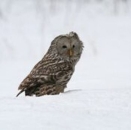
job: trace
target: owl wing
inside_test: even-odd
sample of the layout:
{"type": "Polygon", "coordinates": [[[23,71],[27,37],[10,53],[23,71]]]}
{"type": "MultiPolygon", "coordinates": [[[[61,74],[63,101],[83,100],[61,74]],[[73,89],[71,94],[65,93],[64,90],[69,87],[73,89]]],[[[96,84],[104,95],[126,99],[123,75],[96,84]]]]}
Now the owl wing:
{"type": "Polygon", "coordinates": [[[63,78],[67,80],[68,80],[68,76],[67,76],[70,71],[70,73],[72,72],[72,68],[70,67],[68,63],[60,62],[55,63],[54,61],[50,62],[46,61],[46,62],[41,61],[37,63],[32,70],[28,76],[23,80],[18,89],[21,90],[17,95],[18,96],[23,92],[25,91],[25,94],[30,96],[34,94],[34,93],[39,87],[44,85],[45,86],[49,86],[53,85],[57,83],[59,84],[63,78]]]}

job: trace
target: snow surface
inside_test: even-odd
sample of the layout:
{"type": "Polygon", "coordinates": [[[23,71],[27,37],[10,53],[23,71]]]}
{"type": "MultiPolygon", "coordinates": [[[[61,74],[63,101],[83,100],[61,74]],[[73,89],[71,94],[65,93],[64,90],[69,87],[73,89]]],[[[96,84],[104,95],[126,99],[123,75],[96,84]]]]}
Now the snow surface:
{"type": "MultiPolygon", "coordinates": [[[[94,13],[86,16],[86,11],[92,11],[91,9],[87,9],[86,5],[82,4],[78,14],[76,10],[76,4],[72,4],[70,8],[71,13],[67,16],[66,8],[62,10],[64,12],[53,12],[57,14],[53,16],[53,13],[48,11],[48,4],[44,8],[45,13],[52,14],[47,17],[45,23],[39,23],[44,19],[40,14],[35,12],[35,8],[33,2],[29,1],[25,2],[19,1],[12,1],[13,3],[10,10],[6,10],[3,15],[3,19],[0,20],[0,46],[1,44],[0,53],[0,75],[1,73],[0,82],[0,130],[52,130],[124,130],[131,130],[131,19],[130,15],[120,15],[116,16],[112,15],[107,16],[102,14],[98,16],[94,13]],[[17,89],[20,83],[30,71],[33,67],[43,56],[46,52],[53,38],[58,35],[67,33],[73,30],[77,32],[84,43],[84,51],[80,61],[76,66],[76,70],[64,93],[59,95],[38,97],[25,97],[23,94],[16,98],[18,91],[17,89]],[[65,16],[67,17],[67,21],[65,21],[65,16]],[[61,21],[57,22],[59,18],[61,21]],[[43,27],[41,31],[41,26],[43,27]]],[[[4,10],[6,4],[2,5],[4,10]]],[[[60,6],[66,4],[68,3],[61,4],[60,2],[60,6]]]]}

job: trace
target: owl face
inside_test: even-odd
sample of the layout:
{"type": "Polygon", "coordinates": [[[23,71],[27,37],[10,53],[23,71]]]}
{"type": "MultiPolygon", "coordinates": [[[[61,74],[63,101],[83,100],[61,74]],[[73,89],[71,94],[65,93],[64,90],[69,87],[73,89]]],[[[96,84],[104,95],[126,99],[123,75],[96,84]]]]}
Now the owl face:
{"type": "Polygon", "coordinates": [[[65,60],[69,60],[79,57],[81,55],[83,46],[81,41],[80,41],[78,37],[73,36],[73,37],[68,36],[64,35],[66,36],[61,36],[59,40],[58,40],[56,44],[57,50],[60,56],[65,60]]]}

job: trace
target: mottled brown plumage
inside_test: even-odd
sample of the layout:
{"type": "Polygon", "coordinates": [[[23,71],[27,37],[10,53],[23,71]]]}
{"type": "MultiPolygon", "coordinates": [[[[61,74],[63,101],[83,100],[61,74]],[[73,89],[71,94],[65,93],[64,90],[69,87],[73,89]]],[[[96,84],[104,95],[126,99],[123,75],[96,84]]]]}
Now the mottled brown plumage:
{"type": "Polygon", "coordinates": [[[41,61],[36,64],[28,76],[23,80],[18,89],[21,91],[16,95],[18,96],[23,92],[25,92],[25,95],[28,96],[37,95],[35,96],[49,95],[53,95],[58,94],[65,91],[63,90],[66,88],[67,84],[71,77],[74,71],[76,63],[77,63],[80,58],[82,51],[83,47],[83,43],[80,40],[77,34],[73,32],[69,32],[71,33],[65,35],[61,35],[57,37],[53,40],[49,49],[45,56],[43,57],[41,61]]]}

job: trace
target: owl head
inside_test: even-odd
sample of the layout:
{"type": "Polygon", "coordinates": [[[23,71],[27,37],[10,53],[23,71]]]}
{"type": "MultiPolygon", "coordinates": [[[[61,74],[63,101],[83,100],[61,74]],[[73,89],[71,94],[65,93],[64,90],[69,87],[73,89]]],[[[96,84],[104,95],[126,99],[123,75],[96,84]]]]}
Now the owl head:
{"type": "Polygon", "coordinates": [[[60,35],[55,38],[52,42],[51,45],[51,49],[52,47],[55,48],[55,52],[64,60],[68,60],[66,61],[72,60],[79,59],[82,53],[83,48],[83,44],[81,40],[79,38],[77,34],[78,33],[73,32],[69,32],[71,33],[64,35],[60,35]]]}

